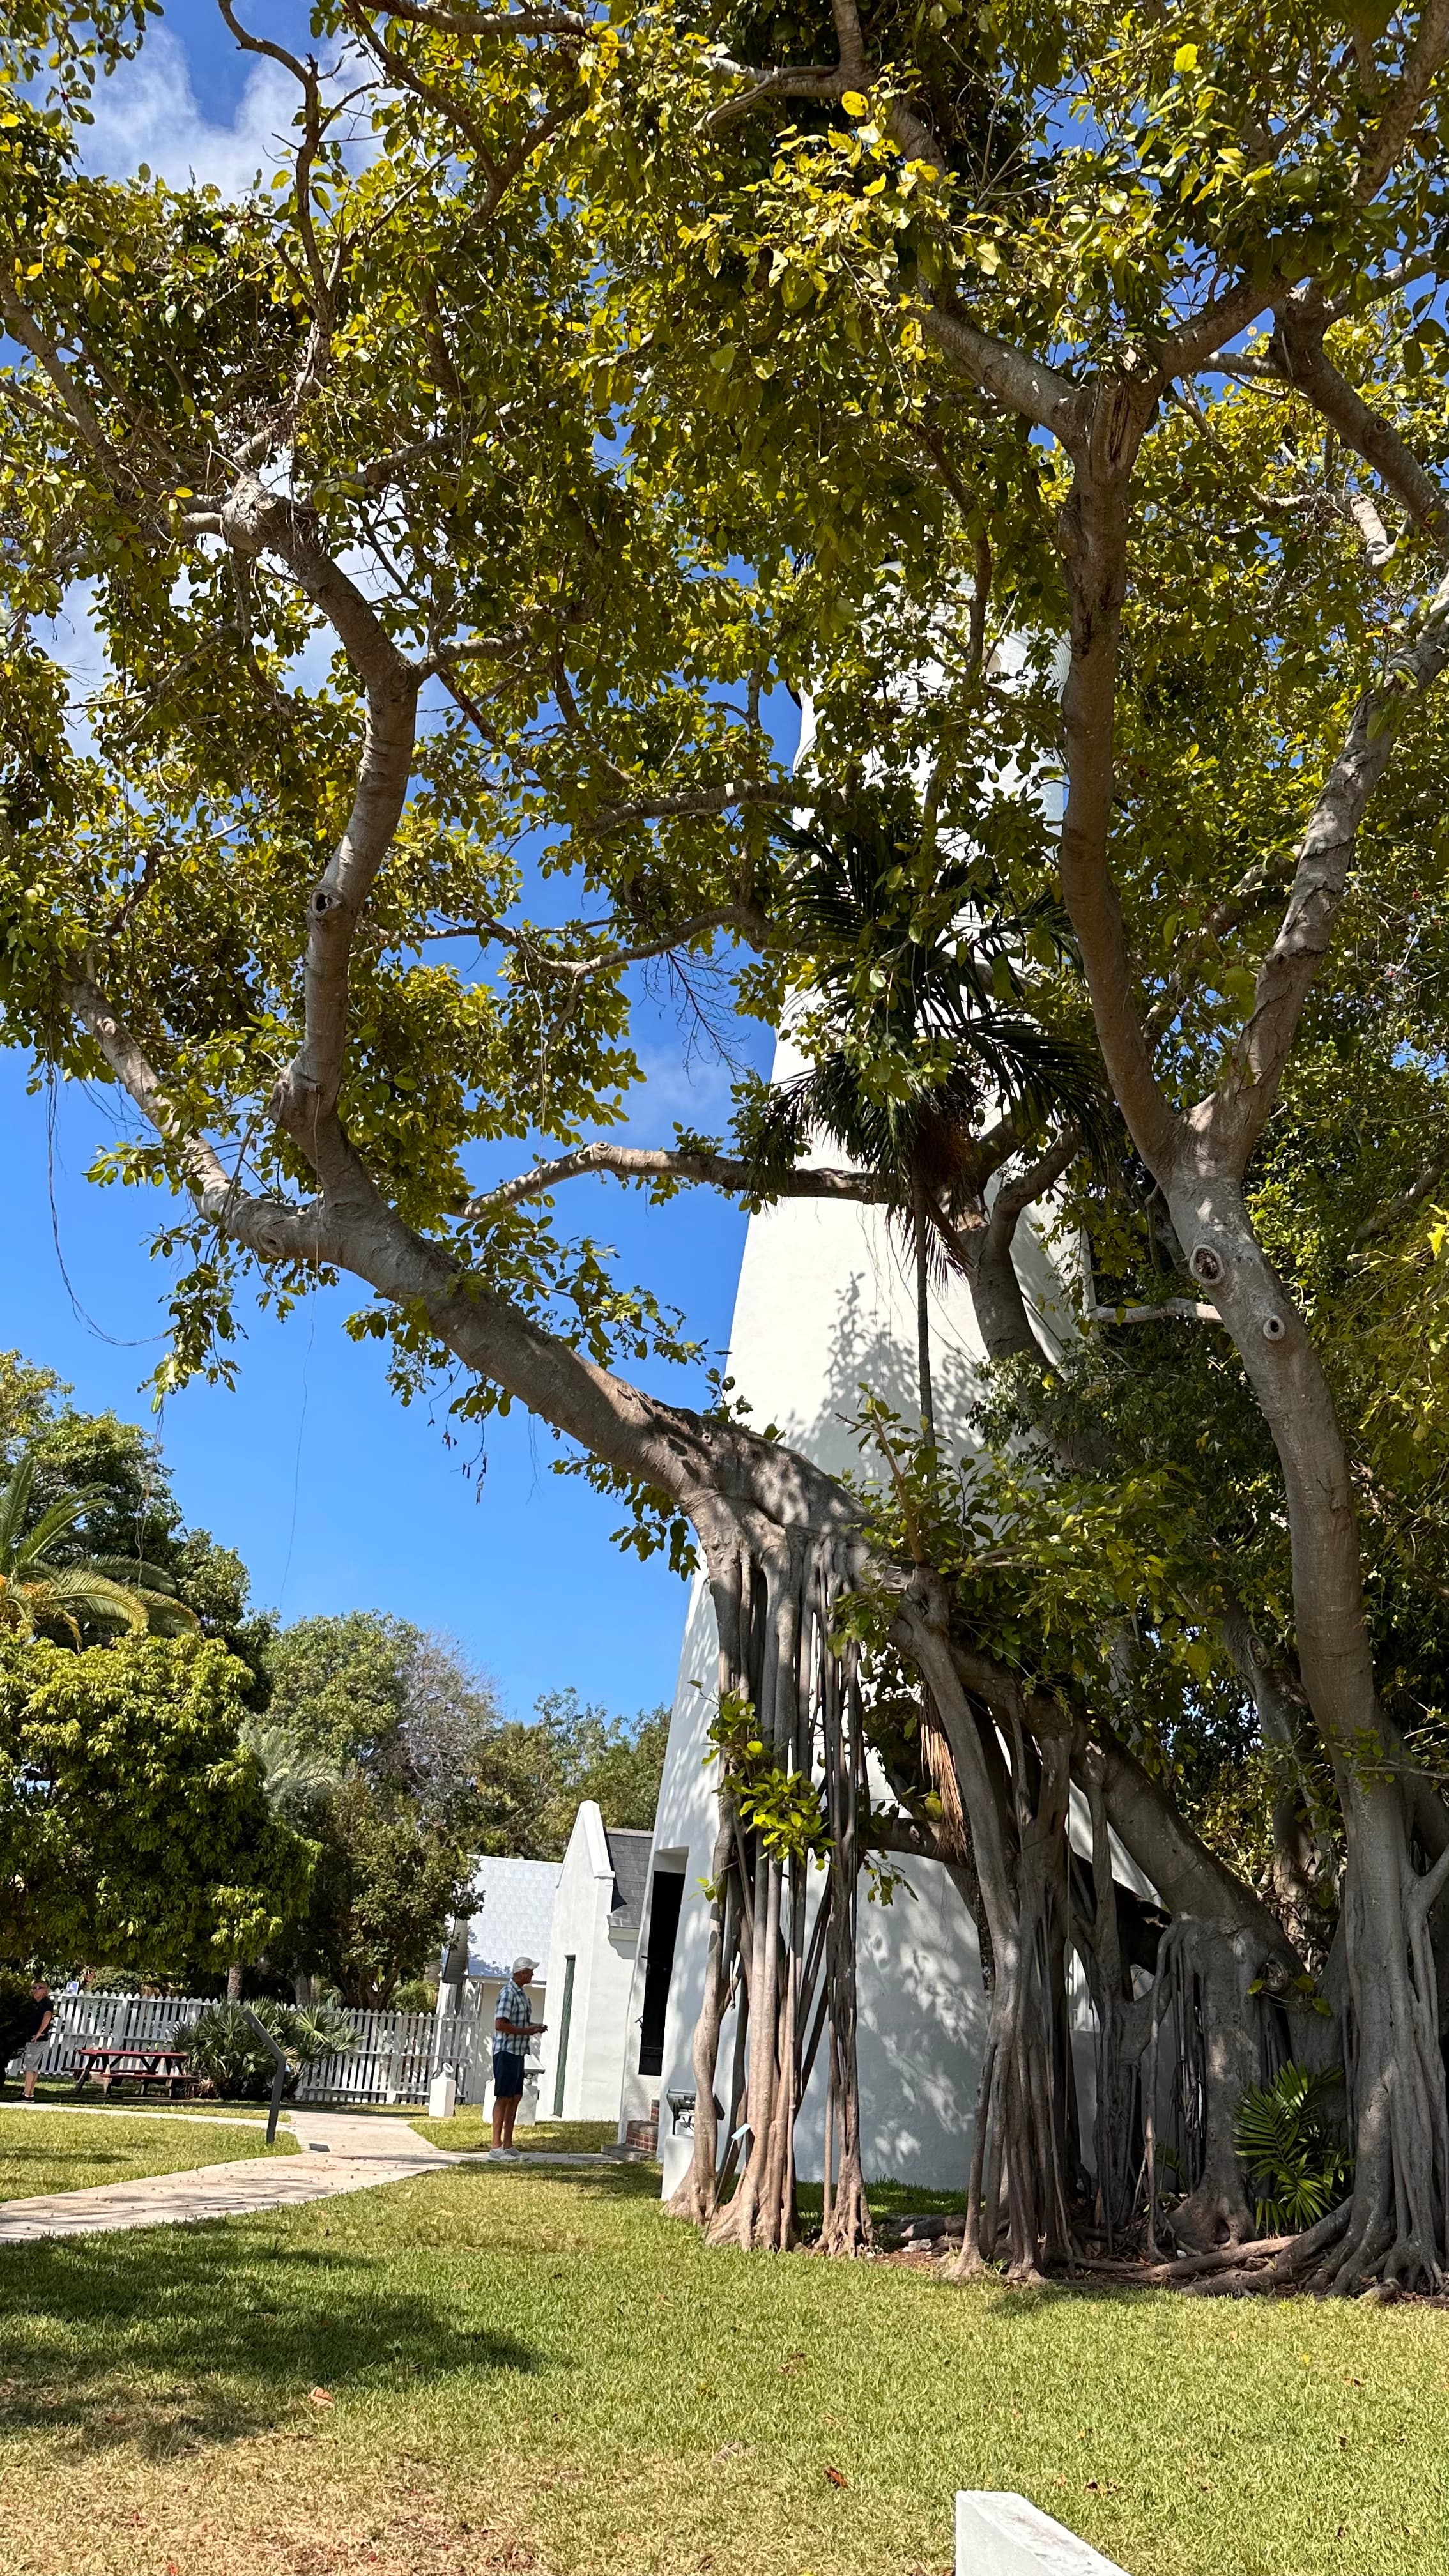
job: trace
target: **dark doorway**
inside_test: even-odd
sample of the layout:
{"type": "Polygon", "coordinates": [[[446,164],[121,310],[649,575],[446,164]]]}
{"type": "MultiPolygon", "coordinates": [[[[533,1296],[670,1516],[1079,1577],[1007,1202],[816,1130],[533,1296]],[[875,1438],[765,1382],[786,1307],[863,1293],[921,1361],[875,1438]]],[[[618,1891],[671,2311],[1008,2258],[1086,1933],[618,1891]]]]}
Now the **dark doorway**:
{"type": "Polygon", "coordinates": [[[576,1967],[576,1955],[568,1954],[565,1961],[565,1977],[557,2060],[554,2100],[554,2116],[559,2119],[563,2116],[567,2061],[571,2024],[576,1967]]]}
{"type": "Polygon", "coordinates": [[[653,1873],[641,2031],[639,2070],[642,2077],[658,2077],[662,2072],[666,2011],[673,1966],[684,1884],[684,1873],[660,1870],[653,1873]]]}

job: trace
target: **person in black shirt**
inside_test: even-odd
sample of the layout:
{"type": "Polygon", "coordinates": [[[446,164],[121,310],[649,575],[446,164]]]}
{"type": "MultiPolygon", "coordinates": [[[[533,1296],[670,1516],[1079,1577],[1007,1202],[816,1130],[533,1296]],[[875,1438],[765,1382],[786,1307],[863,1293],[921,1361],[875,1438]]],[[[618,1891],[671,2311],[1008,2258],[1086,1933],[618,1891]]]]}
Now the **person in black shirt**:
{"type": "Polygon", "coordinates": [[[53,2006],[49,1987],[43,1979],[37,1979],[32,1988],[32,1995],[22,2021],[24,2080],[24,2098],[28,2103],[35,2099],[37,2072],[48,2042],[53,2020],[53,2006]]]}

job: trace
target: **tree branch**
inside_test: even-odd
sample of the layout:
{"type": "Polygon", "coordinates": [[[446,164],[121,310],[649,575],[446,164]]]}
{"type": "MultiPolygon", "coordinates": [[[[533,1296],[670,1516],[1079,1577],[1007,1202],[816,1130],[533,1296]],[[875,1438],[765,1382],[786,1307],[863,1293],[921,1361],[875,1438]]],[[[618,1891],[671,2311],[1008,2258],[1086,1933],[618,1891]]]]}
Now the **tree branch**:
{"type": "Polygon", "coordinates": [[[1068,790],[1059,843],[1059,875],[1087,978],[1101,1051],[1122,1113],[1150,1170],[1159,1173],[1175,1151],[1180,1123],[1155,1079],[1149,1035],[1137,1005],[1138,979],[1107,854],[1115,785],[1115,703],[1117,655],[1127,564],[1127,481],[1138,440],[1154,398],[1121,382],[1099,388],[1089,456],[1079,460],[1059,531],[1071,602],[1071,659],[1062,701],[1068,790]]]}
{"type": "Polygon", "coordinates": [[[596,976],[614,972],[670,954],[720,929],[729,929],[759,950],[769,943],[771,932],[768,917],[760,907],[732,902],[688,918],[652,939],[630,947],[601,952],[586,959],[569,959],[541,946],[534,937],[488,915],[478,915],[473,921],[451,925],[428,935],[436,940],[468,935],[493,940],[522,954],[537,971],[577,985],[596,976]]]}
{"type": "Polygon", "coordinates": [[[493,35],[531,39],[554,35],[581,40],[589,33],[586,17],[567,10],[549,8],[508,11],[458,9],[454,7],[425,5],[425,0],[369,0],[377,15],[445,33],[489,37],[493,35]]]}
{"type": "Polygon", "coordinates": [[[1223,1320],[1214,1306],[1184,1298],[1171,1298],[1156,1304],[1112,1305],[1098,1304],[1086,1310],[1083,1318],[1084,1322],[1107,1325],[1133,1325],[1153,1323],[1166,1319],[1174,1319],[1217,1324],[1223,1320]]]}
{"type": "Polygon", "coordinates": [[[67,985],[65,998],[144,1118],[179,1154],[188,1187],[198,1207],[224,1234],[267,1260],[344,1265],[389,1303],[421,1311],[438,1339],[470,1369],[497,1385],[598,1459],[664,1496],[689,1516],[706,1547],[738,1546],[740,1521],[837,1533],[844,1544],[846,1581],[858,1581],[866,1562],[859,1504],[833,1479],[794,1452],[740,1426],[667,1404],[615,1376],[528,1317],[460,1265],[448,1247],[414,1233],[382,1196],[334,1116],[320,1123],[313,1148],[322,1197],[302,1210],[242,1194],[205,1138],[187,1138],[152,1066],[91,981],[80,976],[67,985]]]}
{"type": "Polygon", "coordinates": [[[1359,204],[1367,205],[1376,195],[1398,159],[1427,100],[1429,90],[1449,48],[1449,0],[1424,0],[1418,28],[1399,80],[1377,125],[1371,129],[1371,143],[1361,156],[1355,195],[1359,204]]]}
{"type": "Polygon", "coordinates": [[[1323,315],[1307,310],[1295,298],[1279,308],[1276,328],[1268,350],[1269,365],[1280,380],[1303,395],[1334,428],[1346,445],[1376,471],[1410,516],[1443,554],[1449,554],[1449,500],[1394,425],[1374,410],[1346,380],[1325,352],[1323,315]]]}
{"type": "Polygon", "coordinates": [[[221,514],[224,539],[246,558],[269,549],[286,561],[309,600],[335,629],[366,691],[367,708],[364,740],[351,811],[328,866],[309,896],[303,1044],[278,1083],[273,1112],[307,1149],[336,1100],[344,1063],[348,967],[356,923],[400,821],[411,773],[421,672],[399,651],[366,597],[319,544],[311,517],[300,506],[243,474],[223,502],[221,514]]]}
{"type": "Polygon", "coordinates": [[[1084,389],[1058,370],[981,331],[958,306],[953,289],[941,289],[924,325],[952,365],[980,390],[1035,424],[1050,429],[1069,450],[1079,431],[1084,389]]]}
{"type": "Polygon", "coordinates": [[[594,836],[605,836],[639,822],[718,817],[733,807],[794,807],[810,800],[802,793],[801,782],[731,781],[717,788],[685,791],[676,794],[641,798],[601,809],[594,816],[574,824],[575,831],[594,836]]]}
{"type": "Polygon", "coordinates": [[[1428,688],[1449,662],[1449,579],[1447,575],[1429,608],[1414,646],[1395,657],[1385,681],[1360,699],[1342,747],[1316,800],[1300,842],[1294,877],[1282,925],[1258,975],[1253,1009],[1233,1049],[1229,1070],[1215,1092],[1191,1111],[1189,1124],[1198,1135],[1209,1138],[1240,1175],[1269,1115],[1298,1022],[1330,943],[1360,825],[1391,755],[1398,716],[1407,697],[1428,688]]]}
{"type": "Polygon", "coordinates": [[[317,1262],[335,1257],[320,1206],[295,1208],[284,1202],[248,1194],[227,1171],[207,1138],[186,1133],[155,1071],[134,1035],[117,1019],[99,988],[87,977],[73,978],[65,987],[65,1002],[95,1043],[115,1076],[155,1132],[176,1150],[183,1177],[199,1212],[227,1235],[266,1260],[317,1262]]]}
{"type": "Polygon", "coordinates": [[[889,1195],[884,1185],[872,1174],[828,1167],[807,1166],[778,1171],[718,1153],[630,1147],[598,1141],[542,1165],[470,1201],[461,1213],[464,1219],[489,1221],[522,1201],[544,1195],[573,1177],[608,1174],[626,1180],[669,1179],[711,1186],[761,1205],[782,1198],[809,1198],[865,1204],[883,1204],[889,1195]]]}
{"type": "Polygon", "coordinates": [[[988,1220],[988,1232],[1008,1248],[1021,1215],[1060,1180],[1082,1151],[1084,1139],[1080,1127],[1073,1123],[1025,1172],[1002,1184],[993,1200],[988,1220]]]}
{"type": "Polygon", "coordinates": [[[13,337],[29,351],[61,400],[84,441],[112,481],[124,489],[132,483],[118,453],[107,438],[95,410],[57,349],[16,293],[6,262],[0,259],[0,313],[13,337]]]}

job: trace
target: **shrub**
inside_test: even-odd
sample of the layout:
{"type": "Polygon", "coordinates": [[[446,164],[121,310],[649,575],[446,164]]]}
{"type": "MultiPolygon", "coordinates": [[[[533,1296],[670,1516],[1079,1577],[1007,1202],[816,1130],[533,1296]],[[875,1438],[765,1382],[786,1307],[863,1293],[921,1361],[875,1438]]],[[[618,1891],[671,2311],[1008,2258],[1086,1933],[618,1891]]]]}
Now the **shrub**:
{"type": "Polygon", "coordinates": [[[31,2000],[31,1978],[14,1968],[0,1967],[0,2072],[19,2048],[26,2023],[26,2012],[31,2000]]]}
{"type": "Polygon", "coordinates": [[[1326,2104],[1343,2082],[1340,2068],[1313,2072],[1292,2062],[1284,2066],[1271,2088],[1252,2087],[1242,2096],[1235,2119],[1235,2144],[1256,2197],[1256,2221],[1261,2233],[1286,2233],[1315,2225],[1344,2195],[1352,2176],[1352,2160],[1335,2131],[1326,2104]]]}
{"type": "MultiPolygon", "coordinates": [[[[221,2002],[208,2006],[174,2033],[174,2045],[186,2052],[190,2071],[227,2098],[258,2099],[270,2097],[275,2062],[238,2004],[221,2002]]],[[[289,2063],[283,2089],[288,2096],[294,2093],[301,2070],[351,2046],[351,2031],[343,2016],[327,2005],[297,2007],[264,1997],[250,2008],[286,2051],[289,2063]]]]}

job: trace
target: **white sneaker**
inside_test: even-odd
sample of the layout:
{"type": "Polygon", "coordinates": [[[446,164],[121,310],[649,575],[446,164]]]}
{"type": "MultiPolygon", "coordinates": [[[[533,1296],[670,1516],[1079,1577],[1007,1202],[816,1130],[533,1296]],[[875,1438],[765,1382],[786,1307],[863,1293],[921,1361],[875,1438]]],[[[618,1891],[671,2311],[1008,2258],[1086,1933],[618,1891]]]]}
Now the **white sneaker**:
{"type": "Polygon", "coordinates": [[[489,2152],[489,2160],[510,2163],[522,2161],[521,2152],[514,2148],[500,2146],[492,2148],[489,2152]]]}

